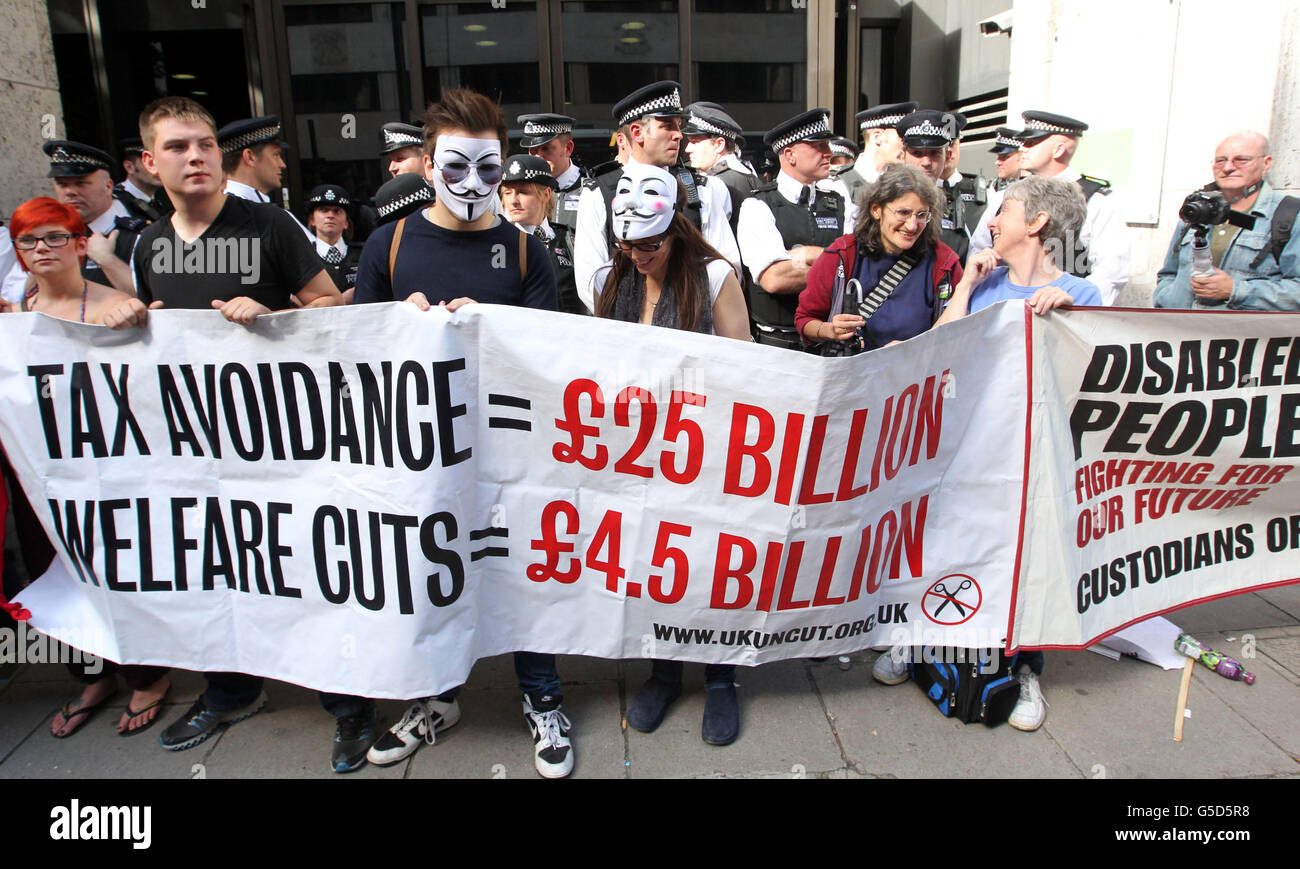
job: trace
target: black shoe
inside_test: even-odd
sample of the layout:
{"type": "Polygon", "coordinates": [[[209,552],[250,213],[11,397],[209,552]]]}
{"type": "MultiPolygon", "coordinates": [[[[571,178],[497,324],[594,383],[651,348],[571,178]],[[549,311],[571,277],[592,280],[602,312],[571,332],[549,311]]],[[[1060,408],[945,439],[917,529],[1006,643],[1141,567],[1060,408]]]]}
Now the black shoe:
{"type": "Polygon", "coordinates": [[[739,726],[739,714],[737,697],[734,682],[706,683],[706,699],[701,732],[703,741],[709,744],[722,746],[730,744],[737,738],[739,726]]]}
{"type": "Polygon", "coordinates": [[[238,709],[224,712],[210,709],[201,695],[182,718],[171,724],[159,737],[160,744],[169,750],[178,751],[194,747],[214,735],[223,724],[232,724],[245,719],[261,711],[268,699],[266,694],[263,690],[252,703],[238,709]]]}
{"type": "Polygon", "coordinates": [[[628,708],[627,721],[630,726],[639,731],[648,733],[654,731],[662,722],[668,708],[681,694],[681,683],[662,680],[656,677],[651,677],[636,694],[628,708]]]}
{"type": "Polygon", "coordinates": [[[335,773],[351,772],[365,765],[367,753],[377,738],[377,720],[374,707],[355,715],[338,717],[331,755],[331,767],[335,773]]]}

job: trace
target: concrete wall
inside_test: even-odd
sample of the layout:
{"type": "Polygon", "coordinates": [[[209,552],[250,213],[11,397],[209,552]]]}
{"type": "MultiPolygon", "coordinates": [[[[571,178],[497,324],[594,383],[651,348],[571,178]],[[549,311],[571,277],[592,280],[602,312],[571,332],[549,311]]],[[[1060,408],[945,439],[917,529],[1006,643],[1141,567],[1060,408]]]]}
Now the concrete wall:
{"type": "Polygon", "coordinates": [[[39,147],[45,138],[59,138],[63,135],[62,112],[46,0],[5,0],[0,5],[0,180],[0,215],[7,217],[17,205],[34,196],[50,194],[51,186],[45,175],[49,165],[39,147]]]}
{"type": "Polygon", "coordinates": [[[1225,10],[1221,0],[1176,0],[1156,3],[1127,0],[1015,0],[1010,64],[1009,109],[1014,118],[1027,108],[1041,108],[1080,118],[1090,124],[1072,163],[1080,171],[1113,181],[1131,229],[1132,277],[1119,302],[1147,306],[1176,222],[1177,207],[1188,192],[1212,180],[1210,165],[1216,144],[1233,131],[1248,127],[1272,135],[1276,162],[1271,179],[1283,188],[1300,184],[1300,116],[1290,95],[1300,83],[1300,59],[1295,48],[1300,16],[1283,0],[1251,0],[1240,7],[1250,34],[1249,48],[1228,51],[1224,46],[1225,10]]]}

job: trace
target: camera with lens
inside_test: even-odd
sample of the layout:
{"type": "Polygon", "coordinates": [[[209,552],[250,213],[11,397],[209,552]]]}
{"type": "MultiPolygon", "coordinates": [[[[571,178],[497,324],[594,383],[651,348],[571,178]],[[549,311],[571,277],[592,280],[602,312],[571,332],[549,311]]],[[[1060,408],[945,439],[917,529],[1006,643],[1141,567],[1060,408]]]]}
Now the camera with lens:
{"type": "Polygon", "coordinates": [[[1253,229],[1256,219],[1252,214],[1232,210],[1222,193],[1218,190],[1202,189],[1193,192],[1187,196],[1179,210],[1179,217],[1186,225],[1194,227],[1209,227],[1225,222],[1246,229],[1253,229]]]}

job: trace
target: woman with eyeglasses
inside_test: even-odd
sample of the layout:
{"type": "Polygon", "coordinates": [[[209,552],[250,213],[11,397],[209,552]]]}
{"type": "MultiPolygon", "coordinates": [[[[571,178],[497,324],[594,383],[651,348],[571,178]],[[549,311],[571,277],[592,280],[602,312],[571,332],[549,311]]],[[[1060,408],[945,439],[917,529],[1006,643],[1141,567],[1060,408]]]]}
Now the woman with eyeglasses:
{"type": "MultiPolygon", "coordinates": [[[[611,208],[615,252],[596,302],[596,316],[750,341],[746,305],[734,269],[679,210],[685,205],[685,190],[666,169],[630,161],[618,181],[611,208]]],[[[708,664],[705,668],[705,706],[701,731],[702,740],[713,745],[729,745],[738,735],[739,717],[734,665],[708,664]]],[[[642,732],[652,732],[662,723],[668,708],[682,693],[683,662],[654,659],[651,676],[632,699],[627,712],[627,724],[642,732]]]]}
{"type": "MultiPolygon", "coordinates": [[[[101,284],[86,282],[80,270],[87,251],[86,226],[76,210],[47,196],[27,201],[14,210],[9,227],[22,269],[35,277],[35,284],[18,305],[5,305],[1,310],[37,312],[67,320],[104,325],[116,329],[145,324],[148,311],[138,299],[101,284]]],[[[166,668],[153,666],[120,666],[103,659],[102,668],[68,663],[69,670],[84,684],[81,693],[64,704],[51,723],[51,734],[60,739],[71,735],[117,693],[119,672],[133,693],[115,729],[120,736],[134,735],[150,727],[156,720],[170,685],[166,668]]],[[[34,576],[45,569],[42,564],[29,562],[26,566],[34,576]]],[[[21,491],[12,479],[17,516],[21,491]]],[[[23,553],[44,551],[52,558],[53,550],[34,546],[23,553]]]]}
{"type": "Polygon", "coordinates": [[[86,226],[76,210],[48,197],[40,197],[24,203],[15,210],[9,222],[9,229],[21,268],[34,277],[34,285],[16,306],[0,301],[0,312],[12,310],[42,312],[58,318],[104,325],[117,329],[145,324],[148,310],[138,299],[101,284],[87,282],[81,275],[81,265],[86,256],[88,244],[86,226]]]}
{"type": "Polygon", "coordinates": [[[674,177],[664,168],[630,162],[620,178],[612,204],[615,252],[596,304],[596,316],[717,335],[748,341],[750,337],[746,307],[735,272],[725,258],[711,246],[679,209],[685,205],[685,192],[674,177]]]}
{"type": "Polygon", "coordinates": [[[943,209],[943,198],[933,181],[915,167],[893,163],[859,195],[859,216],[854,231],[828,246],[809,271],[806,289],[800,295],[795,322],[805,341],[822,346],[823,356],[852,355],[902,341],[927,331],[935,323],[963,272],[956,253],[937,238],[936,221],[943,209]]]}

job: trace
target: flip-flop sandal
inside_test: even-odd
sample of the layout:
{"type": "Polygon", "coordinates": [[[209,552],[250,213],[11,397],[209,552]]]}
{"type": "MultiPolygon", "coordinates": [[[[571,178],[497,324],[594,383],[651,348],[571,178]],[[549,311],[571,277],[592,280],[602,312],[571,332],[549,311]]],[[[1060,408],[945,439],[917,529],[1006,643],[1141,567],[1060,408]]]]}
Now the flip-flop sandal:
{"type": "Polygon", "coordinates": [[[69,708],[79,700],[79,696],[63,704],[60,711],[64,718],[65,722],[62,733],[50,732],[53,737],[61,739],[71,736],[87,723],[89,719],[115,695],[116,690],[97,703],[89,706],[81,706],[75,709],[69,708]]]}
{"type": "MultiPolygon", "coordinates": [[[[136,717],[163,704],[170,690],[170,685],[168,691],[164,692],[163,696],[153,702],[138,710],[133,710],[128,702],[125,714],[128,720],[136,717]]],[[[118,732],[119,736],[125,737],[134,735],[147,730],[157,722],[161,716],[161,711],[149,721],[133,729],[129,728],[118,732]]]]}

